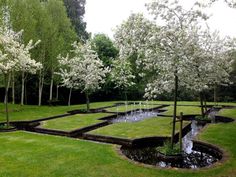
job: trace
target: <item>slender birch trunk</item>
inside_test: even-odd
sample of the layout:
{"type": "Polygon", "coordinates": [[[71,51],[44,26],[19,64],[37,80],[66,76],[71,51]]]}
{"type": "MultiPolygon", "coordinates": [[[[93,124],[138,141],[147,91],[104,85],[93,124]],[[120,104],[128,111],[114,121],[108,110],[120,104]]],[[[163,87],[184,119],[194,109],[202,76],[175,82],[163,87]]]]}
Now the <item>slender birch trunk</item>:
{"type": "Polygon", "coordinates": [[[15,104],[15,76],[13,71],[12,74],[12,104],[15,104]]]}
{"type": "Polygon", "coordinates": [[[86,100],[87,112],[89,112],[90,108],[90,104],[89,95],[86,91],[85,96],[86,94],[86,100]]]}
{"type": "MultiPolygon", "coordinates": [[[[7,83],[6,83],[8,85],[6,86],[7,87],[7,91],[9,91],[10,83],[11,83],[11,74],[9,74],[8,78],[6,80],[7,83]]],[[[6,103],[7,100],[6,100],[6,97],[4,98],[4,103],[6,103]]],[[[7,76],[6,76],[7,77],[7,76]]],[[[7,99],[8,99],[8,98],[7,99]]]]}
{"type": "Polygon", "coordinates": [[[22,77],[21,90],[21,105],[24,105],[24,98],[25,84],[25,74],[26,73],[22,72],[22,77]]]}
{"type": "Polygon", "coordinates": [[[124,91],[125,97],[125,101],[127,105],[128,100],[127,95],[127,90],[124,91]]]}
{"type": "Polygon", "coordinates": [[[59,86],[57,84],[56,89],[56,100],[58,100],[59,96],[59,86]]]}
{"type": "Polygon", "coordinates": [[[49,101],[52,101],[53,97],[53,82],[54,76],[53,72],[52,72],[50,84],[50,90],[49,101]]]}
{"type": "Polygon", "coordinates": [[[201,91],[200,93],[200,104],[202,117],[204,117],[204,112],[203,99],[203,95],[201,91]]]}
{"type": "Polygon", "coordinates": [[[217,106],[217,87],[218,86],[214,85],[214,105],[217,106]]]}
{"type": "Polygon", "coordinates": [[[9,86],[9,82],[11,78],[11,77],[10,73],[7,77],[7,74],[4,74],[5,89],[5,108],[6,118],[7,128],[9,128],[10,124],[9,120],[9,116],[8,103],[8,94],[9,86]]]}
{"type": "Polygon", "coordinates": [[[204,94],[204,102],[205,114],[207,111],[207,105],[206,94],[204,94]]]}
{"type": "Polygon", "coordinates": [[[175,73],[175,83],[174,98],[174,105],[173,120],[172,132],[171,141],[171,146],[173,150],[174,143],[175,129],[176,122],[177,112],[177,104],[178,88],[178,77],[175,73]]]}
{"type": "Polygon", "coordinates": [[[27,80],[25,81],[24,94],[24,102],[27,106],[27,99],[28,101],[27,92],[27,80]]]}
{"type": "Polygon", "coordinates": [[[38,106],[41,106],[42,102],[42,95],[44,83],[44,77],[42,73],[42,70],[40,70],[39,79],[39,88],[38,93],[39,91],[38,100],[38,106]]]}
{"type": "Polygon", "coordinates": [[[71,104],[71,98],[72,92],[72,88],[70,88],[68,101],[68,106],[72,105],[71,104]]]}

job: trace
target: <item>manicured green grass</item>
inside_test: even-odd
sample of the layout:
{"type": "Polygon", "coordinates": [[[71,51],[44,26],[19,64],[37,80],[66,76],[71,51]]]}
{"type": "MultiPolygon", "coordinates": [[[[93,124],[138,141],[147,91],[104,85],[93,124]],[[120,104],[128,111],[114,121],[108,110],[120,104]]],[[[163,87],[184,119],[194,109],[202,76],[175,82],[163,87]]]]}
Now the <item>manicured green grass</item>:
{"type": "MultiPolygon", "coordinates": [[[[143,104],[139,105],[137,102],[136,104],[122,105],[118,106],[105,109],[106,110],[110,112],[124,112],[133,110],[142,109],[150,109],[156,107],[157,107],[157,105],[143,104]]],[[[145,103],[147,102],[142,102],[145,103]]]]}
{"type": "Polygon", "coordinates": [[[231,157],[228,161],[213,168],[207,168],[203,170],[185,170],[153,168],[141,166],[126,160],[117,153],[113,145],[95,143],[87,141],[83,141],[69,138],[30,133],[22,132],[4,133],[0,133],[0,139],[1,143],[0,150],[1,151],[0,158],[0,176],[3,177],[80,177],[181,177],[185,176],[192,177],[234,177],[236,173],[236,158],[235,141],[236,125],[228,124],[226,130],[219,125],[216,127],[209,128],[208,132],[201,137],[202,140],[207,140],[218,145],[219,145],[230,152],[231,157]],[[224,134],[214,130],[221,129],[224,133],[224,134]]]}
{"type": "MultiPolygon", "coordinates": [[[[180,112],[183,112],[184,115],[201,114],[201,108],[197,106],[177,106],[177,115],[180,115],[180,112]]],[[[173,115],[174,106],[169,106],[162,109],[167,110],[167,111],[162,113],[160,114],[167,115],[173,115]]]]}
{"type": "Polygon", "coordinates": [[[46,121],[43,121],[41,127],[44,128],[59,130],[70,131],[72,130],[82,128],[91,125],[101,122],[103,121],[97,119],[108,116],[113,114],[103,113],[95,113],[93,114],[77,114],[75,115],[62,118],[54,119],[46,121]]]}
{"type": "MultiPolygon", "coordinates": [[[[88,133],[91,134],[95,134],[109,136],[125,138],[138,138],[150,136],[158,136],[169,137],[171,136],[172,126],[172,118],[166,117],[158,117],[154,118],[146,119],[145,120],[137,122],[131,122],[117,123],[94,130],[88,133]]],[[[179,127],[179,123],[177,123],[176,129],[178,132],[179,127]]],[[[184,125],[186,125],[190,122],[184,122],[184,125]]]]}
{"type": "MultiPolygon", "coordinates": [[[[79,105],[65,106],[44,106],[38,107],[40,106],[24,105],[25,106],[15,105],[9,104],[9,111],[10,121],[25,120],[34,120],[47,117],[53,116],[61,114],[65,114],[68,111],[78,109],[85,109],[86,107],[87,106],[83,104],[79,105]]],[[[98,108],[106,106],[111,106],[117,102],[114,101],[112,102],[99,102],[91,103],[91,108],[98,108]]],[[[5,114],[4,105],[2,104],[0,104],[0,122],[4,122],[6,120],[5,118],[5,114]]]]}
{"type": "Polygon", "coordinates": [[[236,120],[236,109],[223,109],[221,110],[220,110],[219,114],[218,112],[219,115],[228,117],[235,118],[236,120]]]}
{"type": "MultiPolygon", "coordinates": [[[[26,132],[21,131],[9,133],[0,133],[0,140],[1,144],[0,149],[0,177],[84,177],[181,177],[185,176],[192,177],[236,177],[236,122],[231,123],[211,124],[200,133],[198,138],[203,141],[214,144],[224,149],[229,156],[228,160],[223,163],[218,163],[215,167],[196,170],[166,169],[145,167],[131,162],[120,156],[117,152],[113,145],[102,144],[64,137],[60,137],[26,132]]],[[[149,129],[154,129],[158,126],[152,122],[138,130],[140,135],[145,131],[149,131],[149,129]]],[[[230,113],[223,111],[219,113],[222,115],[227,115],[230,117],[236,117],[235,109],[230,111],[230,113]]],[[[24,119],[20,115],[26,116],[28,111],[23,110],[22,112],[18,112],[18,119],[24,119]]],[[[38,108],[38,116],[44,115],[43,110],[45,109],[38,108]]],[[[148,119],[144,121],[153,121],[157,119],[148,119]]]]}
{"type": "MultiPolygon", "coordinates": [[[[180,105],[195,105],[193,106],[197,105],[200,105],[200,101],[178,101],[177,104],[180,105]]],[[[174,102],[172,101],[150,101],[147,103],[152,104],[163,104],[174,105],[174,102]]],[[[230,102],[218,102],[217,105],[227,105],[236,106],[236,103],[230,102]]],[[[213,102],[207,102],[207,105],[215,105],[215,103],[213,102]]]]}
{"type": "MultiPolygon", "coordinates": [[[[236,123],[234,122],[232,123],[228,123],[210,124],[200,135],[199,133],[198,139],[202,140],[209,143],[216,145],[224,149],[227,153],[229,157],[228,157],[227,161],[222,164],[221,166],[217,167],[212,170],[212,175],[219,176],[235,177],[236,175],[236,127],[236,123]],[[223,171],[225,175],[220,175],[223,171]]],[[[234,117],[236,117],[236,114],[234,114],[234,117]]]]}
{"type": "MultiPolygon", "coordinates": [[[[38,119],[57,115],[66,113],[68,111],[76,109],[85,109],[87,105],[81,104],[81,105],[63,106],[41,106],[41,107],[29,105],[19,106],[21,105],[15,105],[9,104],[10,120],[10,121],[27,120],[34,120],[38,119]]],[[[120,103],[123,101],[113,101],[109,102],[99,102],[91,103],[91,108],[98,108],[107,106],[111,106],[118,102],[120,103]]],[[[0,102],[0,122],[4,122],[5,120],[5,115],[4,104],[0,102]]],[[[157,101],[151,102],[151,101],[147,103],[151,105],[150,106],[155,103],[156,104],[173,104],[173,101],[157,101]]],[[[199,105],[199,102],[198,102],[181,101],[177,103],[180,105],[199,105]]],[[[236,105],[236,103],[219,103],[219,105],[236,105]]],[[[114,106],[113,111],[116,111],[116,108],[114,106]]],[[[211,104],[215,104],[213,103],[208,103],[211,104]]],[[[138,104],[136,106],[140,107],[138,105],[138,104]]],[[[171,115],[173,114],[171,111],[171,115]]]]}

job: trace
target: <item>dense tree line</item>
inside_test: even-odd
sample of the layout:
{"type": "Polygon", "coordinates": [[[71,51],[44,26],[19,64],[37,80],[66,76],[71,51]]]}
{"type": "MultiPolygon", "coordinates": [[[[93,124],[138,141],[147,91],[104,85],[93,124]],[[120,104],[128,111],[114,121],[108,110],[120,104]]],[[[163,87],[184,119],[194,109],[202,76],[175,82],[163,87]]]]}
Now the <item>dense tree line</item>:
{"type": "MultiPolygon", "coordinates": [[[[11,101],[23,104],[45,104],[57,102],[60,100],[62,104],[66,104],[68,100],[68,94],[70,94],[70,88],[59,87],[62,85],[60,75],[56,74],[61,66],[59,62],[59,54],[65,57],[73,48],[71,44],[75,41],[85,44],[90,37],[86,30],[86,24],[83,19],[85,12],[85,0],[5,0],[0,2],[1,9],[0,14],[1,20],[3,17],[3,7],[8,7],[9,13],[10,26],[16,33],[23,29],[21,42],[26,45],[31,39],[35,42],[40,41],[35,47],[30,50],[31,58],[42,64],[42,67],[33,74],[29,72],[22,74],[22,72],[15,72],[11,74],[11,78],[9,84],[9,96],[11,101]]],[[[112,69],[111,76],[107,77],[99,91],[89,93],[90,98],[94,101],[110,100],[129,99],[138,100],[143,99],[144,91],[147,81],[154,77],[156,73],[152,69],[144,70],[145,66],[139,59],[144,55],[137,50],[145,41],[142,41],[142,37],[146,35],[146,28],[137,34],[134,33],[129,40],[137,40],[135,48],[130,56],[121,60],[117,60],[120,51],[125,49],[116,47],[112,40],[104,34],[98,34],[89,40],[91,43],[91,49],[97,53],[98,57],[103,63],[104,66],[112,69]]],[[[231,74],[231,81],[235,81],[228,86],[217,86],[218,101],[236,101],[235,88],[236,59],[233,65],[234,70],[231,74]]],[[[194,94],[189,94],[190,90],[180,85],[178,91],[178,100],[194,100],[198,99],[198,95],[196,91],[190,92],[194,94]]],[[[80,103],[85,101],[85,95],[82,93],[83,89],[79,88],[74,90],[73,95],[72,103],[80,103]]],[[[173,91],[169,92],[164,91],[156,97],[163,100],[172,100],[173,91]]],[[[211,91],[204,92],[209,99],[213,101],[213,95],[211,91]]],[[[130,23],[124,25],[135,25],[134,20],[135,17],[131,15],[130,23]]],[[[133,28],[145,27],[142,23],[138,23],[133,28]]],[[[147,28],[152,28],[150,23],[145,21],[147,28]]],[[[1,75],[0,80],[3,88],[3,78],[1,75]]],[[[1,90],[1,96],[3,101],[3,90],[1,90]]],[[[236,58],[233,52],[232,57],[236,58]]],[[[73,52],[70,57],[73,58],[73,52]]],[[[138,18],[141,19],[140,15],[138,18]]]]}

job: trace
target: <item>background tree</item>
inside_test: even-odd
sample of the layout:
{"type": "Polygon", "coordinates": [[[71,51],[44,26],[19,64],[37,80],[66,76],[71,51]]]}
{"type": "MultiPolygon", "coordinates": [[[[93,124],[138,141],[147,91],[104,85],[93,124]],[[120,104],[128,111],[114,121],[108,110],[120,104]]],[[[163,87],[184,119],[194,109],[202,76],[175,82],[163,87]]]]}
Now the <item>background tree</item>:
{"type": "Polygon", "coordinates": [[[2,26],[0,26],[0,69],[1,75],[2,73],[4,77],[5,89],[5,108],[7,124],[7,127],[9,127],[8,103],[8,91],[10,84],[11,74],[16,71],[20,71],[23,73],[27,71],[31,71],[31,72],[41,66],[41,64],[36,62],[30,58],[29,50],[33,48],[35,45],[34,46],[31,40],[26,46],[22,43],[21,42],[22,31],[21,31],[17,33],[12,30],[10,23],[10,15],[9,10],[7,5],[3,9],[3,17],[2,22],[3,20],[2,26]]]}
{"type": "MultiPolygon", "coordinates": [[[[144,93],[144,89],[146,85],[147,81],[150,77],[152,72],[150,68],[146,67],[145,62],[146,62],[144,56],[148,40],[152,35],[152,31],[156,30],[157,31],[158,31],[158,27],[152,22],[149,20],[145,18],[143,14],[131,14],[123,23],[116,28],[114,36],[115,42],[115,44],[119,50],[119,57],[124,59],[125,58],[131,64],[132,72],[135,77],[133,81],[136,83],[136,87],[134,87],[135,91],[133,92],[139,92],[144,93]]],[[[157,73],[152,73],[155,74],[157,73]]]]}
{"type": "Polygon", "coordinates": [[[85,8],[86,0],[64,0],[64,4],[65,4],[68,16],[70,19],[73,26],[74,27],[77,34],[81,41],[85,41],[89,38],[89,34],[86,31],[86,22],[83,20],[85,12],[85,8]]]}
{"type": "Polygon", "coordinates": [[[22,79],[21,86],[21,105],[25,104],[24,103],[25,91],[25,82],[28,73],[35,74],[36,74],[36,71],[42,68],[42,67],[41,63],[37,62],[33,59],[31,59],[31,57],[30,50],[34,48],[40,41],[39,41],[34,44],[32,40],[31,39],[27,45],[22,44],[20,45],[19,46],[20,50],[18,51],[20,52],[16,54],[19,55],[14,57],[19,57],[19,61],[17,63],[16,68],[16,72],[18,69],[21,73],[21,81],[22,79]]]}
{"type": "Polygon", "coordinates": [[[96,51],[98,55],[98,56],[103,62],[105,66],[111,66],[112,60],[113,59],[115,59],[118,55],[118,51],[115,47],[112,40],[106,35],[104,34],[97,34],[92,38],[91,43],[92,41],[92,49],[96,51]]]}
{"type": "Polygon", "coordinates": [[[50,0],[47,5],[46,7],[50,18],[51,24],[50,38],[48,38],[48,47],[47,45],[48,53],[49,57],[46,65],[48,66],[50,78],[50,88],[49,101],[52,101],[53,97],[53,91],[54,73],[56,69],[58,66],[58,62],[57,57],[59,53],[64,54],[69,51],[71,47],[70,45],[76,38],[76,36],[74,32],[71,27],[71,24],[67,17],[65,12],[65,8],[63,5],[63,3],[57,0],[50,0]]]}
{"type": "Polygon", "coordinates": [[[66,9],[62,1],[54,0],[43,1],[33,0],[10,0],[9,3],[10,11],[12,18],[13,29],[17,31],[24,28],[23,40],[25,43],[31,39],[35,41],[41,38],[41,43],[34,49],[32,51],[32,57],[38,61],[43,64],[43,68],[38,72],[38,105],[41,105],[42,101],[43,90],[45,83],[49,85],[49,100],[52,100],[53,96],[53,91],[54,71],[57,69],[58,65],[57,57],[59,53],[65,53],[71,48],[70,43],[77,39],[76,33],[74,32],[69,19],[66,13],[66,9]]]}

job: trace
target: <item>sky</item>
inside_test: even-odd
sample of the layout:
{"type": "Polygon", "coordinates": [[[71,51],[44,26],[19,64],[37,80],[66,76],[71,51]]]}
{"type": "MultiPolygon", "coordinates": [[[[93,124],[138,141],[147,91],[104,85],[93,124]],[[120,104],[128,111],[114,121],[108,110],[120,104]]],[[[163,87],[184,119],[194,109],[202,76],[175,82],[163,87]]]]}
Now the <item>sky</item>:
{"type": "MultiPolygon", "coordinates": [[[[146,11],[145,4],[152,0],[86,0],[86,5],[85,20],[87,23],[87,31],[93,34],[100,33],[106,33],[109,37],[113,38],[114,28],[115,30],[116,26],[121,24],[123,20],[127,19],[131,13],[141,12],[148,16],[148,12],[146,11]]],[[[228,35],[232,37],[236,37],[236,9],[232,9],[227,6],[223,1],[216,2],[214,5],[208,12],[212,15],[209,21],[209,25],[212,30],[218,30],[222,36],[228,35]]],[[[194,0],[180,0],[183,4],[187,5],[191,4],[194,0]]]]}

